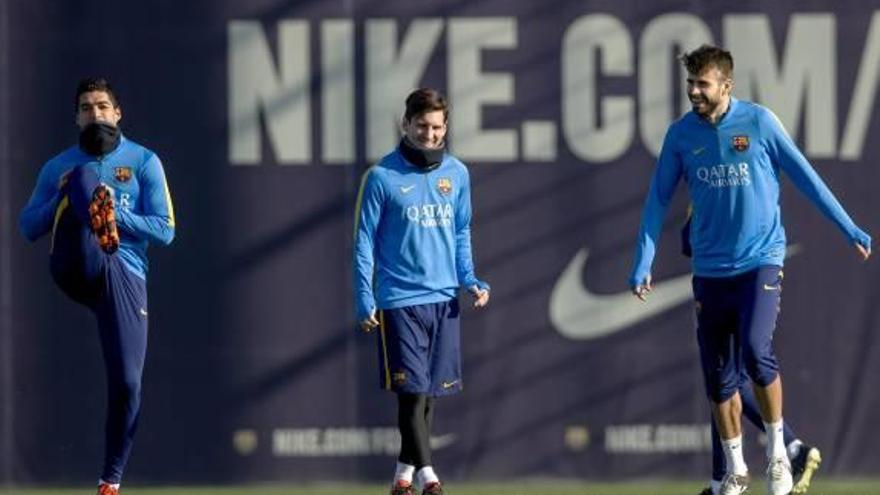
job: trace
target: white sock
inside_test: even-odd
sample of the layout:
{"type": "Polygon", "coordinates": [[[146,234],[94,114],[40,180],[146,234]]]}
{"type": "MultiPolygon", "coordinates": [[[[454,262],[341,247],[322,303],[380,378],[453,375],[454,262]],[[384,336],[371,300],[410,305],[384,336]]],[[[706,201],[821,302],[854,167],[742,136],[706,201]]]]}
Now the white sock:
{"type": "Polygon", "coordinates": [[[779,457],[785,457],[787,460],[787,454],[784,443],[783,436],[783,421],[781,417],[778,422],[770,423],[764,422],[764,427],[767,438],[767,448],[766,452],[768,460],[779,457]]]}
{"type": "Polygon", "coordinates": [[[748,471],[744,458],[742,450],[742,435],[726,440],[722,439],[722,446],[725,454],[728,472],[737,475],[746,475],[748,471]]]}
{"type": "Polygon", "coordinates": [[[396,468],[394,478],[395,483],[399,480],[403,480],[407,481],[411,483],[415,472],[415,466],[407,464],[402,463],[398,461],[396,464],[396,468]]]}
{"type": "Polygon", "coordinates": [[[433,470],[432,466],[425,466],[417,471],[416,476],[419,485],[423,488],[429,483],[434,482],[439,482],[439,479],[433,470]]]}
{"type": "Polygon", "coordinates": [[[790,443],[786,448],[789,460],[793,460],[799,453],[803,443],[800,439],[796,439],[790,443]]]}
{"type": "Polygon", "coordinates": [[[719,495],[720,491],[721,481],[717,481],[713,479],[714,480],[710,480],[710,488],[712,492],[713,495],[719,495]]]}
{"type": "Polygon", "coordinates": [[[113,488],[117,490],[119,489],[120,485],[119,483],[110,483],[105,481],[99,478],[98,485],[99,486],[103,484],[108,485],[113,488]]]}

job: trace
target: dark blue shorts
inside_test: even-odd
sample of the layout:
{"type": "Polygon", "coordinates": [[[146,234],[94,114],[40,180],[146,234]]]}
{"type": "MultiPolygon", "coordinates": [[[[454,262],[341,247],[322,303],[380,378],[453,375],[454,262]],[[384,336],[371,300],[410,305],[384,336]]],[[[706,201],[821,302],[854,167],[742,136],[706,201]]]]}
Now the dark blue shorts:
{"type": "Polygon", "coordinates": [[[772,341],[780,306],[783,274],[780,266],[763,266],[749,272],[731,277],[715,278],[694,276],[693,283],[697,320],[697,334],[707,395],[716,403],[723,402],[733,396],[739,387],[742,370],[758,385],[766,386],[773,382],[778,374],[778,363],[773,350],[772,341]]]}
{"type": "Polygon", "coordinates": [[[378,317],[380,322],[378,338],[380,385],[383,389],[412,394],[422,394],[435,397],[454,394],[462,390],[460,347],[460,315],[458,299],[447,301],[378,311],[378,317]]]}

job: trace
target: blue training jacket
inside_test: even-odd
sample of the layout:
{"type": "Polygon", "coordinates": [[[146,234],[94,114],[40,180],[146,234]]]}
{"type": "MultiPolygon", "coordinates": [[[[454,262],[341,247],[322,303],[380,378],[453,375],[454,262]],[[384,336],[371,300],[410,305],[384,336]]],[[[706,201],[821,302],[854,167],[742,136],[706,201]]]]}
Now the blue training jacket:
{"type": "Polygon", "coordinates": [[[363,320],[375,309],[389,309],[444,301],[457,297],[459,287],[477,286],[488,289],[488,285],[475,278],[470,236],[471,208],[469,175],[464,163],[447,153],[437,168],[427,172],[408,162],[397,148],[364,173],[356,204],[354,235],[354,286],[357,321],[363,320]]]}
{"type": "Polygon", "coordinates": [[[53,230],[56,213],[61,198],[58,186],[61,176],[78,165],[84,165],[96,171],[101,182],[113,189],[116,207],[116,218],[120,236],[120,246],[117,253],[130,271],[145,280],[148,267],[146,252],[149,242],[167,245],[173,240],[175,228],[174,211],[162,164],[154,152],[122,136],[119,145],[107,155],[96,157],[85,153],[77,146],[70,147],[44,164],[39,174],[36,186],[27,204],[20,214],[19,225],[23,236],[32,241],[53,230]]]}
{"type": "Polygon", "coordinates": [[[643,210],[634,263],[629,282],[632,287],[642,284],[650,273],[663,220],[679,180],[685,178],[693,207],[690,236],[694,274],[707,277],[723,277],[736,275],[764,265],[783,265],[786,243],[779,205],[781,171],[790,177],[796,187],[840,229],[848,241],[870,248],[871,238],[857,227],[787,134],[780,122],[770,110],[757,104],[731,98],[729,110],[715,126],[691,111],[672,124],[667,132],[643,210]]]}

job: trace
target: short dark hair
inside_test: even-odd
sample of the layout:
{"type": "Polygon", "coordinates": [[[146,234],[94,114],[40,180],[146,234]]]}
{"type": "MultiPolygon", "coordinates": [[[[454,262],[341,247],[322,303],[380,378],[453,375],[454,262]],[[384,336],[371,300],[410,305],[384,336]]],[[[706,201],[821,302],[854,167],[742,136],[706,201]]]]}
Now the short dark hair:
{"type": "Polygon", "coordinates": [[[449,106],[445,97],[437,90],[430,88],[421,88],[410,93],[405,102],[406,108],[404,118],[407,121],[422,114],[435,111],[443,111],[444,121],[448,120],[449,106]]]}
{"type": "Polygon", "coordinates": [[[77,112],[79,108],[79,99],[82,94],[92,92],[98,91],[107,93],[115,109],[119,107],[119,103],[113,90],[110,84],[105,78],[99,77],[90,77],[80,80],[77,86],[75,100],[75,108],[77,112]]]}
{"type": "Polygon", "coordinates": [[[713,66],[717,68],[726,78],[732,78],[734,65],[733,58],[730,52],[719,47],[705,44],[689,53],[684,54],[679,58],[690,74],[700,74],[704,70],[713,66]]]}

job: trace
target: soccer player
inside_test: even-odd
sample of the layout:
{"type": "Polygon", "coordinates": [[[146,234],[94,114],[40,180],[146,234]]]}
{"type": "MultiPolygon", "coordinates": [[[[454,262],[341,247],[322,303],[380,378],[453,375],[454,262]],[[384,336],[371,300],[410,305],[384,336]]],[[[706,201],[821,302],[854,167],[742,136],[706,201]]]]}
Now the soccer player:
{"type": "Polygon", "coordinates": [[[411,93],[406,99],[402,128],[404,135],[397,147],[364,174],[357,199],[354,234],[353,281],[358,324],[366,333],[378,328],[379,377],[381,387],[396,393],[401,446],[391,491],[391,495],[413,495],[420,486],[423,495],[442,495],[440,481],[432,466],[429,441],[436,398],[460,392],[463,386],[460,360],[459,287],[465,287],[474,298],[474,307],[485,307],[489,300],[489,286],[475,277],[470,238],[471,208],[469,173],[464,164],[446,151],[445,145],[449,108],[444,97],[437,90],[422,88],[411,93]]]}
{"type": "MultiPolygon", "coordinates": [[[[791,493],[795,495],[802,495],[808,492],[812,477],[818,469],[821,463],[821,453],[817,448],[802,442],[796,435],[787,422],[783,422],[783,439],[788,457],[791,463],[794,486],[791,493]]],[[[712,473],[709,486],[702,490],[699,495],[718,495],[726,468],[725,454],[721,443],[716,424],[712,420],[711,425],[712,455],[712,473]]],[[[760,415],[760,410],[751,386],[751,381],[743,369],[740,375],[739,392],[742,404],[742,413],[749,421],[764,432],[763,422],[760,415]]],[[[687,221],[681,230],[682,254],[687,257],[691,257],[690,232],[692,208],[689,208],[687,221]]]]}
{"type": "Polygon", "coordinates": [[[753,384],[767,438],[767,484],[770,495],[787,495],[793,488],[792,474],[783,439],[782,385],[772,343],[782,288],[782,269],[786,246],[779,205],[779,173],[786,173],[798,189],[838,227],[863,260],[870,256],[871,237],[857,227],[790,138],[774,114],[762,106],[732,97],[733,57],[721,48],[705,45],[681,57],[688,72],[688,95],[693,109],[670,126],[655,169],[642,216],[633,269],[629,281],[634,295],[644,300],[651,291],[651,267],[664,217],[677,184],[684,177],[694,209],[690,236],[693,254],[694,292],[697,314],[697,334],[706,389],[725,452],[727,470],[719,490],[722,495],[740,494],[746,490],[749,478],[742,452],[741,421],[742,404],[738,390],[741,370],[745,369],[753,384]]]}
{"type": "Polygon", "coordinates": [[[104,78],[88,78],[78,84],[75,99],[75,119],[80,131],[78,145],[68,148],[43,165],[29,201],[20,214],[20,230],[27,239],[33,241],[50,232],[50,271],[56,283],[67,296],[90,309],[96,318],[107,377],[108,397],[105,430],[105,458],[98,484],[98,495],[116,495],[131,449],[139,414],[142,371],[146,352],[148,311],[146,284],[147,263],[146,250],[149,243],[170,244],[175,232],[174,213],[161,162],[155,153],[126,138],[120,130],[121,108],[111,86],[104,78]]]}

